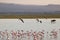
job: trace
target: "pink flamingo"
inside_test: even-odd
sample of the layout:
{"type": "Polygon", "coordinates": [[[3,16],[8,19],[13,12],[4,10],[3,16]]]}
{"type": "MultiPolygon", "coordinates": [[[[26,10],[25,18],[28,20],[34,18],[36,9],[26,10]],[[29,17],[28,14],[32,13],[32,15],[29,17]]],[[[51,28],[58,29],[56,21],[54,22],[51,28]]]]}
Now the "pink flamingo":
{"type": "Polygon", "coordinates": [[[41,33],[41,40],[44,38],[44,31],[46,30],[42,30],[41,33]]]}
{"type": "Polygon", "coordinates": [[[44,37],[44,32],[42,31],[37,34],[40,36],[40,40],[42,40],[44,37]]]}
{"type": "Polygon", "coordinates": [[[7,40],[9,40],[9,35],[8,30],[5,30],[5,33],[7,37],[7,40]]]}
{"type": "Polygon", "coordinates": [[[17,33],[18,40],[20,40],[21,34],[19,29],[17,33]]]}
{"type": "Polygon", "coordinates": [[[12,39],[16,40],[17,36],[17,32],[14,32],[13,30],[11,31],[12,39]]]}
{"type": "Polygon", "coordinates": [[[25,36],[24,30],[21,30],[21,39],[23,40],[25,38],[24,34],[25,36]]]}
{"type": "Polygon", "coordinates": [[[57,31],[53,30],[52,32],[51,30],[51,36],[56,40],[57,40],[57,33],[58,35],[57,31]]]}
{"type": "Polygon", "coordinates": [[[37,35],[37,33],[35,32],[31,35],[33,35],[33,40],[38,40],[37,35]]]}
{"type": "Polygon", "coordinates": [[[27,31],[27,34],[26,32],[28,39],[29,40],[30,40],[31,32],[27,31]]]}
{"type": "Polygon", "coordinates": [[[1,32],[1,40],[5,40],[5,32],[1,32]]]}
{"type": "Polygon", "coordinates": [[[40,30],[37,34],[38,40],[40,40],[40,30]]]}

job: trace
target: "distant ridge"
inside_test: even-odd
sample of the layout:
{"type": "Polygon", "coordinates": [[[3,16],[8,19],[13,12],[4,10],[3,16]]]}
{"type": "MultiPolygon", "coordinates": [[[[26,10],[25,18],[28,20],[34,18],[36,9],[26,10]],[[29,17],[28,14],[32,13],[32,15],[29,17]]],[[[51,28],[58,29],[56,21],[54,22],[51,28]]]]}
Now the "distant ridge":
{"type": "Polygon", "coordinates": [[[19,4],[21,5],[17,4],[10,4],[4,3],[0,3],[0,12],[49,12],[60,11],[60,5],[51,4],[45,5],[23,5],[19,4]]]}

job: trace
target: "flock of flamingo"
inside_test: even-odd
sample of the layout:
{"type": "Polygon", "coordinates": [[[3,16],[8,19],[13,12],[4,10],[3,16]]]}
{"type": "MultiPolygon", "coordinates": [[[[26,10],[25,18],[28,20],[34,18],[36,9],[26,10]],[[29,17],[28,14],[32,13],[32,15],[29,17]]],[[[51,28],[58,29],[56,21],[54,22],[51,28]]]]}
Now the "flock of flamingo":
{"type": "MultiPolygon", "coordinates": [[[[54,28],[53,30],[49,32],[45,32],[45,30],[40,31],[36,32],[38,31],[29,30],[31,31],[18,30],[17,31],[11,30],[9,33],[8,30],[2,31],[0,31],[0,40],[44,40],[44,38],[47,38],[47,40],[48,40],[48,38],[48,36],[50,40],[52,39],[57,40],[58,36],[58,30],[57,32],[54,28]],[[48,35],[45,35],[46,34],[48,35]]],[[[60,29],[59,30],[60,32],[60,29]]]]}

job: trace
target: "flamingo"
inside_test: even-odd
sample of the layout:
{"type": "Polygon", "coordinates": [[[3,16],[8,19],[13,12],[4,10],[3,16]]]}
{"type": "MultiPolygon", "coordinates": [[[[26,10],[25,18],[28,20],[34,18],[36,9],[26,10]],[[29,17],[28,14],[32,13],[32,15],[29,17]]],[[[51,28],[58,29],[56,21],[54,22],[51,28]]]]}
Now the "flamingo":
{"type": "Polygon", "coordinates": [[[52,32],[51,30],[51,36],[56,40],[57,40],[57,33],[58,35],[57,31],[53,30],[52,32]]]}
{"type": "Polygon", "coordinates": [[[13,40],[16,40],[17,38],[17,32],[14,32],[12,29],[11,33],[12,37],[13,40]]]}
{"type": "Polygon", "coordinates": [[[5,32],[7,39],[8,40],[9,40],[9,34],[7,29],[6,28],[5,32]]]}
{"type": "Polygon", "coordinates": [[[44,37],[44,31],[46,30],[41,30],[43,31],[40,31],[37,33],[38,37],[39,40],[42,40],[44,37]]]}
{"type": "Polygon", "coordinates": [[[21,30],[21,39],[23,40],[24,38],[24,30],[21,30]]]}
{"type": "Polygon", "coordinates": [[[5,40],[5,32],[1,32],[1,40],[5,40]]]}
{"type": "Polygon", "coordinates": [[[38,38],[38,40],[40,40],[40,36],[41,38],[40,34],[41,36],[40,32],[41,34],[40,30],[37,34],[38,38]]]}
{"type": "Polygon", "coordinates": [[[35,33],[34,31],[32,35],[33,35],[33,40],[38,40],[37,35],[36,31],[35,33]]]}
{"type": "Polygon", "coordinates": [[[21,34],[19,29],[17,33],[18,40],[20,40],[21,34]]]}
{"type": "Polygon", "coordinates": [[[27,34],[26,32],[28,39],[29,40],[30,40],[31,32],[27,31],[27,34]]]}
{"type": "Polygon", "coordinates": [[[40,34],[41,38],[40,36],[40,40],[42,40],[44,37],[44,31],[41,31],[40,34]]]}

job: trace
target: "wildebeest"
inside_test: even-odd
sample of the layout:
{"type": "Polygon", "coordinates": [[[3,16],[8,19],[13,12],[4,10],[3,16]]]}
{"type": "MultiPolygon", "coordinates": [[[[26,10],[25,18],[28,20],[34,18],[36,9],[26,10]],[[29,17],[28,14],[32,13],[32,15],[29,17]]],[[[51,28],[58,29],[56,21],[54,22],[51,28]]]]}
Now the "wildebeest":
{"type": "Polygon", "coordinates": [[[20,20],[24,23],[23,19],[19,18],[19,20],[20,20]]]}
{"type": "Polygon", "coordinates": [[[38,17],[37,19],[36,19],[38,23],[39,21],[38,17]]]}
{"type": "Polygon", "coordinates": [[[42,21],[39,22],[42,23],[42,21]]]}
{"type": "Polygon", "coordinates": [[[37,18],[36,20],[41,23],[43,22],[37,18]]]}
{"type": "Polygon", "coordinates": [[[54,19],[50,21],[52,22],[50,23],[53,23],[57,20],[54,19]]]}

